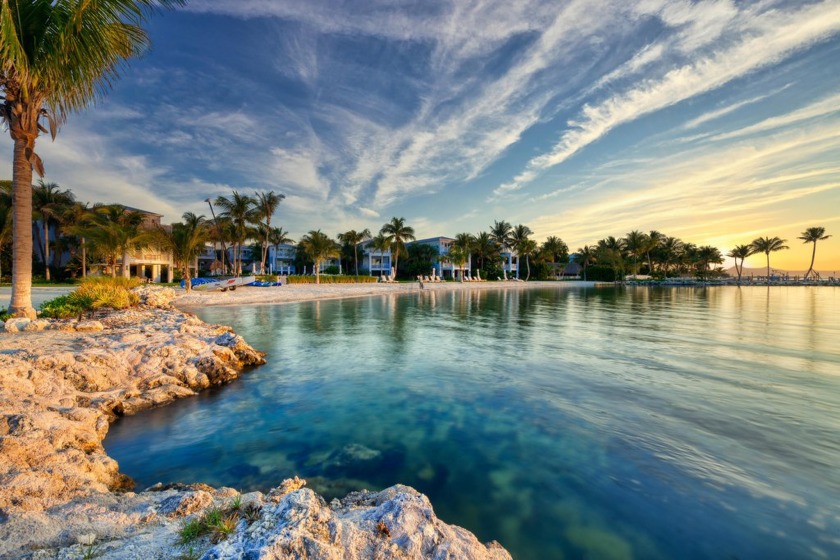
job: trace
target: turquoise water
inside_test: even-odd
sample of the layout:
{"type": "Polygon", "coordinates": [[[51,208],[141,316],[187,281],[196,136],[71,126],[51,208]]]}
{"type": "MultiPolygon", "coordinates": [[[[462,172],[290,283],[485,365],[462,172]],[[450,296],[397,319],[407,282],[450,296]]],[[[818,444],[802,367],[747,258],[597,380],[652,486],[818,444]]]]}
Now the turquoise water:
{"type": "Polygon", "coordinates": [[[204,309],[199,314],[204,320],[231,325],[253,345],[269,353],[269,362],[226,387],[115,423],[104,445],[141,488],[159,481],[197,481],[245,489],[265,489],[296,473],[329,497],[360,488],[380,489],[401,481],[427,493],[441,519],[469,528],[482,540],[498,539],[518,559],[579,558],[664,558],[769,559],[840,558],[840,289],[799,287],[720,287],[610,290],[559,289],[429,293],[272,306],[204,309]]]}

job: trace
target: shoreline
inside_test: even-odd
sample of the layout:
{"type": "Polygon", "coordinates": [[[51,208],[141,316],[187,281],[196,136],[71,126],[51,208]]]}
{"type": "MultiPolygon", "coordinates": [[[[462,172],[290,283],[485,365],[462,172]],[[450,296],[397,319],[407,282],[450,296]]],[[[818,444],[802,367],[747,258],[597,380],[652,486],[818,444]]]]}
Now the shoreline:
{"type": "Polygon", "coordinates": [[[193,291],[189,294],[181,292],[173,302],[179,309],[190,311],[197,308],[209,306],[268,305],[355,298],[388,295],[415,294],[419,293],[482,290],[516,290],[552,288],[558,289],[598,287],[598,282],[568,281],[546,281],[514,282],[487,281],[470,283],[452,282],[425,284],[422,290],[417,282],[390,284],[365,284],[361,283],[337,284],[293,284],[276,287],[241,287],[234,291],[222,292],[201,292],[193,291]]]}
{"type": "Polygon", "coordinates": [[[11,319],[0,327],[0,511],[0,558],[36,560],[90,557],[115,560],[266,557],[381,558],[421,558],[446,551],[469,560],[510,560],[510,554],[495,540],[482,545],[471,532],[438,520],[426,495],[399,484],[378,492],[358,491],[328,504],[297,478],[265,481],[272,491],[241,494],[235,489],[195,484],[156,485],[134,493],[133,484],[102,446],[111,424],[120,417],[190,397],[207,388],[226,384],[264,361],[264,354],[252,348],[227,326],[207,324],[189,312],[171,306],[177,295],[171,288],[142,287],[140,307],[105,314],[96,320],[74,321],[11,319]],[[211,529],[184,542],[183,528],[200,523],[215,511],[227,522],[225,534],[211,529]]]}

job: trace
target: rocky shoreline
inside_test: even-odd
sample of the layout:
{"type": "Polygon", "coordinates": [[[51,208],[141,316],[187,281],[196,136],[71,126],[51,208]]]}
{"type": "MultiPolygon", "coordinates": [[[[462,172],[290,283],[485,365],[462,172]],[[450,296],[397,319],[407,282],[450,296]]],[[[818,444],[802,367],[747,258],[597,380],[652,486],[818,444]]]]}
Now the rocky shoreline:
{"type": "Polygon", "coordinates": [[[239,496],[237,490],[196,485],[157,486],[139,493],[101,446],[112,420],[193,395],[199,391],[234,380],[246,368],[264,363],[264,356],[227,327],[209,324],[170,306],[176,294],[172,289],[142,288],[140,308],[106,314],[87,321],[9,320],[0,331],[0,558],[332,558],[511,558],[499,544],[482,545],[470,532],[438,521],[427,498],[408,487],[396,486],[377,493],[354,493],[328,504],[297,479],[287,480],[266,495],[257,492],[239,496]],[[184,539],[184,526],[205,518],[210,512],[224,513],[227,532],[202,534],[193,539],[184,539]]]}

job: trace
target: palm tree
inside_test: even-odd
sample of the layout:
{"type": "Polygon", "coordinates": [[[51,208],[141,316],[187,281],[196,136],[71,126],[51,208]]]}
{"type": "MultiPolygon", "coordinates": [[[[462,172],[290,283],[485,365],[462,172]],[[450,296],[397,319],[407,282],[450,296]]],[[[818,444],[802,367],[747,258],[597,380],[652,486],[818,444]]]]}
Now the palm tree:
{"type": "Polygon", "coordinates": [[[748,245],[737,245],[727,253],[727,256],[734,259],[737,275],[737,281],[739,285],[740,283],[743,271],[743,264],[745,259],[754,253],[752,247],[748,245]],[[741,261],[739,266],[738,258],[741,261]]]}
{"type": "Polygon", "coordinates": [[[285,199],[285,195],[271,191],[267,192],[258,192],[255,199],[256,211],[254,216],[259,222],[263,233],[261,259],[261,271],[265,274],[265,262],[267,257],[269,242],[269,237],[271,230],[271,218],[276,212],[281,201],[285,199]]]}
{"type": "Polygon", "coordinates": [[[703,246],[698,248],[697,253],[697,269],[701,278],[705,279],[706,276],[709,271],[709,264],[719,264],[723,262],[723,257],[720,252],[716,247],[708,246],[703,246]]]}
{"type": "Polygon", "coordinates": [[[370,245],[371,255],[377,251],[382,258],[386,252],[390,251],[391,247],[391,243],[386,236],[380,233],[376,236],[372,238],[370,245]]]}
{"type": "Polygon", "coordinates": [[[766,254],[767,264],[767,282],[769,285],[770,279],[770,253],[790,248],[784,244],[787,241],[776,237],[760,237],[752,241],[751,246],[754,253],[762,252],[766,254]]]}
{"type": "Polygon", "coordinates": [[[445,255],[441,255],[441,259],[450,262],[457,267],[461,272],[460,277],[460,281],[463,282],[464,276],[463,268],[469,259],[469,251],[460,246],[454,244],[445,255]]]}
{"type": "Polygon", "coordinates": [[[128,210],[120,204],[95,206],[89,216],[80,224],[70,228],[71,232],[87,239],[93,247],[94,252],[104,257],[110,266],[112,277],[116,277],[117,260],[122,257],[124,267],[126,262],[125,258],[129,252],[151,245],[155,238],[147,231],[142,228],[143,213],[128,210]]]}
{"type": "Polygon", "coordinates": [[[596,262],[596,249],[587,245],[585,245],[576,251],[575,260],[583,267],[583,276],[585,282],[587,280],[586,273],[587,266],[596,262]]]}
{"type": "Polygon", "coordinates": [[[465,232],[455,234],[455,238],[452,246],[459,249],[467,257],[467,261],[469,261],[475,244],[475,238],[472,234],[465,232]]]}
{"type": "Polygon", "coordinates": [[[623,242],[624,247],[633,259],[633,265],[632,270],[634,279],[636,278],[638,271],[638,258],[643,255],[648,251],[648,246],[650,243],[650,238],[644,233],[637,230],[634,230],[625,235],[623,242]]]}
{"type": "Polygon", "coordinates": [[[601,262],[609,263],[614,272],[616,279],[621,278],[623,281],[625,266],[625,249],[623,240],[617,239],[612,236],[599,240],[597,248],[597,260],[601,262]]]}
{"type": "Polygon", "coordinates": [[[33,189],[33,199],[34,215],[42,222],[43,232],[43,249],[41,254],[45,267],[45,280],[50,281],[50,257],[49,250],[50,226],[59,220],[66,208],[74,202],[75,198],[70,190],[61,190],[58,184],[53,182],[47,183],[40,179],[38,186],[33,189]]]}
{"type": "Polygon", "coordinates": [[[480,232],[475,238],[473,249],[478,258],[479,269],[483,269],[485,261],[485,259],[491,258],[498,250],[497,246],[490,233],[486,232],[480,232]]]}
{"type": "Polygon", "coordinates": [[[359,244],[371,238],[371,231],[366,227],[364,230],[358,232],[355,230],[351,230],[338,234],[339,242],[354,246],[354,255],[355,275],[358,276],[358,258],[357,249],[359,244]]]}
{"type": "Polygon", "coordinates": [[[568,261],[568,246],[563,240],[555,236],[549,236],[543,244],[542,247],[542,251],[550,258],[552,263],[563,262],[568,261]]]}
{"type": "Polygon", "coordinates": [[[660,247],[666,238],[663,234],[655,230],[651,230],[647,236],[648,242],[645,247],[645,253],[648,264],[648,274],[653,275],[654,270],[653,267],[652,253],[655,253],[660,247]]]}
{"type": "Polygon", "coordinates": [[[154,244],[172,253],[175,266],[181,270],[187,292],[191,292],[191,285],[190,266],[199,255],[206,242],[211,239],[211,230],[204,216],[198,216],[188,211],[183,216],[184,223],[172,224],[171,228],[158,227],[154,232],[154,244]]]}
{"type": "Polygon", "coordinates": [[[269,232],[268,240],[271,245],[275,248],[275,263],[276,265],[276,260],[278,248],[279,245],[293,242],[293,239],[288,236],[288,232],[284,231],[282,227],[278,227],[276,228],[272,228],[269,232]]]}
{"type": "Polygon", "coordinates": [[[677,238],[668,236],[662,239],[654,252],[657,256],[657,260],[660,262],[663,278],[666,278],[671,264],[676,264],[679,260],[684,248],[683,242],[677,238]]]}
{"type": "Polygon", "coordinates": [[[804,277],[806,280],[813,271],[816,248],[817,241],[828,239],[832,235],[825,235],[825,227],[811,227],[804,231],[798,239],[803,240],[804,243],[813,243],[813,246],[811,262],[809,268],[804,277]]]}
{"type": "MultiPolygon", "coordinates": [[[[522,224],[520,224],[513,228],[508,237],[509,246],[514,249],[521,258],[525,244],[529,240],[529,236],[533,234],[533,232],[529,227],[522,224]]],[[[517,266],[517,272],[516,277],[519,278],[519,266],[517,266]]]]}
{"type": "MultiPolygon", "coordinates": [[[[65,225],[65,230],[71,229],[76,224],[82,223],[91,210],[88,203],[82,203],[77,201],[65,208],[62,217],[62,221],[65,225]]],[[[87,261],[86,238],[80,235],[77,247],[81,250],[81,272],[83,279],[87,274],[87,261]]]]}
{"type": "Polygon", "coordinates": [[[537,244],[535,240],[530,239],[526,239],[519,243],[517,247],[517,251],[521,257],[522,256],[525,255],[527,272],[526,277],[526,281],[528,281],[530,277],[530,260],[529,262],[530,255],[534,254],[537,250],[537,244]]]}
{"type": "Polygon", "coordinates": [[[415,233],[413,228],[405,225],[405,219],[393,217],[391,221],[383,225],[380,231],[380,235],[383,235],[389,241],[393,259],[394,276],[396,277],[398,261],[400,254],[405,252],[405,241],[415,240],[415,233]]]}
{"type": "Polygon", "coordinates": [[[340,248],[338,244],[328,236],[319,230],[312,230],[300,240],[299,247],[314,261],[316,274],[316,284],[320,284],[320,264],[325,260],[339,256],[340,252],[340,248]]]}
{"type": "Polygon", "coordinates": [[[104,93],[120,74],[126,60],[143,52],[150,41],[141,26],[153,8],[182,5],[184,0],[102,0],[95,2],[80,2],[75,0],[3,1],[0,10],[0,86],[4,94],[0,104],[0,115],[14,143],[13,158],[14,205],[12,294],[9,312],[15,316],[37,317],[31,301],[32,257],[32,172],[44,177],[44,164],[35,151],[36,140],[43,131],[55,138],[60,124],[65,121],[68,113],[83,109],[104,93]]]}
{"type": "Polygon", "coordinates": [[[247,225],[255,221],[258,213],[255,207],[255,200],[234,190],[230,199],[221,195],[214,201],[215,205],[223,211],[218,215],[221,220],[230,220],[232,238],[234,245],[233,252],[234,270],[236,275],[242,275],[242,247],[252,230],[247,225]]]}

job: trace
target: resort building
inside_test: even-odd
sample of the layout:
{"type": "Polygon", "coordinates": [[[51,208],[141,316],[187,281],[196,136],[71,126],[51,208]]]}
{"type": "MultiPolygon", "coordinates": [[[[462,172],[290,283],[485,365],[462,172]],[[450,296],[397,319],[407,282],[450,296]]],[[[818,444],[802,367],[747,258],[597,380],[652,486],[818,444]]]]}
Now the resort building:
{"type": "Polygon", "coordinates": [[[268,272],[274,274],[282,274],[289,275],[296,274],[295,264],[294,264],[297,248],[294,244],[280,244],[278,245],[270,245],[268,251],[267,265],[269,269],[268,272]]]}
{"type": "Polygon", "coordinates": [[[512,277],[519,278],[518,263],[519,265],[519,257],[517,253],[511,249],[505,247],[500,253],[502,260],[502,267],[508,277],[512,277]]]}
{"type": "Polygon", "coordinates": [[[459,279],[468,271],[472,268],[470,256],[465,264],[461,268],[449,261],[445,257],[449,252],[456,239],[445,237],[432,237],[434,238],[421,239],[408,244],[426,245],[434,248],[437,252],[439,258],[434,267],[438,276],[445,278],[459,279]]]}
{"type": "Polygon", "coordinates": [[[362,254],[362,260],[359,267],[360,271],[365,270],[372,276],[389,276],[392,268],[392,255],[390,250],[384,251],[373,250],[372,245],[372,241],[368,240],[360,244],[359,248],[362,254]]]}
{"type": "MultiPolygon", "coordinates": [[[[123,277],[137,277],[153,282],[172,282],[174,277],[174,263],[172,253],[155,248],[146,248],[135,251],[130,251],[124,254],[121,260],[117,260],[117,266],[121,269],[123,277]]],[[[160,227],[167,228],[171,226],[161,226],[162,215],[136,208],[123,206],[126,211],[138,212],[143,215],[142,228],[150,230],[160,227]]]]}

